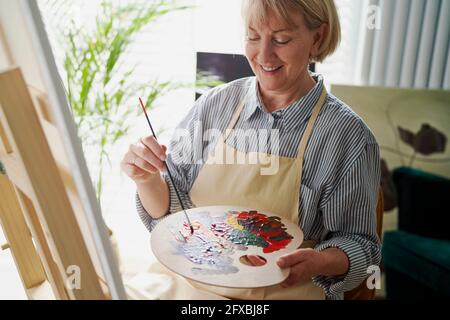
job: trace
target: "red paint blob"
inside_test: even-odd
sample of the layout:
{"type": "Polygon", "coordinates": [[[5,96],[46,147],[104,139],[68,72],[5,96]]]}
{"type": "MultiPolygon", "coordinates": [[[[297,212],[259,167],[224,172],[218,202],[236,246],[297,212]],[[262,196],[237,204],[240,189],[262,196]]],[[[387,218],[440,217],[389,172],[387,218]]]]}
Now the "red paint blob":
{"type": "Polygon", "coordinates": [[[256,211],[252,211],[248,212],[239,212],[237,218],[239,224],[252,233],[263,239],[269,244],[263,248],[263,253],[270,253],[284,248],[291,242],[293,237],[286,232],[284,226],[281,222],[281,219],[277,217],[268,217],[265,215],[256,211]]]}

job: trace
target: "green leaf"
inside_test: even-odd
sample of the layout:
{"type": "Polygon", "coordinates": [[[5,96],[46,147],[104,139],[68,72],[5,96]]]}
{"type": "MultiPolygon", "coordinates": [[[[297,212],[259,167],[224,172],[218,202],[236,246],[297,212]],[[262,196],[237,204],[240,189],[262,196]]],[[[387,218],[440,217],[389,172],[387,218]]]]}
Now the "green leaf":
{"type": "Polygon", "coordinates": [[[101,139],[101,146],[105,146],[106,144],[106,138],[104,135],[101,139]]]}
{"type": "Polygon", "coordinates": [[[126,132],[125,130],[121,130],[119,129],[114,135],[113,139],[112,140],[113,143],[117,142],[120,138],[124,136],[126,132]]]}
{"type": "MultiPolygon", "coordinates": [[[[178,5],[176,1],[165,0],[143,1],[139,0],[129,1],[125,6],[118,1],[103,0],[92,31],[83,26],[79,26],[73,19],[64,20],[64,26],[57,30],[57,39],[62,42],[65,53],[63,63],[65,74],[64,78],[68,97],[83,146],[91,146],[98,150],[98,162],[100,170],[95,183],[99,201],[103,190],[104,176],[104,165],[110,165],[109,152],[114,145],[129,133],[130,121],[140,110],[137,103],[137,97],[141,95],[150,109],[155,109],[157,99],[178,86],[170,82],[161,82],[155,79],[146,83],[136,83],[131,80],[136,67],[125,69],[126,55],[137,34],[145,27],[150,25],[162,17],[174,11],[186,9],[190,7],[178,5]]],[[[52,2],[55,6],[60,4],[62,0],[47,0],[52,2]]],[[[75,5],[73,1],[64,0],[69,5],[75,5]]]]}

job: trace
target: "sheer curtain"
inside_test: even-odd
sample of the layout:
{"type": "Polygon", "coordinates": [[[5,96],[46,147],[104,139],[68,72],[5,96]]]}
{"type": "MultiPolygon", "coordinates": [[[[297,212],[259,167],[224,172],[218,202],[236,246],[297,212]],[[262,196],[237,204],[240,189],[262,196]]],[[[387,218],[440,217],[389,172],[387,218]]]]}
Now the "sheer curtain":
{"type": "Polygon", "coordinates": [[[317,72],[324,74],[326,82],[330,84],[355,84],[356,76],[358,73],[358,64],[355,63],[358,55],[358,50],[359,46],[362,42],[361,38],[362,34],[360,25],[362,24],[362,18],[361,14],[363,10],[363,1],[359,0],[335,0],[341,24],[342,37],[340,45],[336,52],[322,63],[317,65],[317,72]]]}
{"type": "Polygon", "coordinates": [[[356,82],[366,85],[413,88],[450,89],[449,68],[450,0],[364,0],[362,17],[369,18],[376,15],[379,20],[379,28],[371,29],[366,25],[362,30],[362,42],[360,48],[356,78],[356,82]]]}

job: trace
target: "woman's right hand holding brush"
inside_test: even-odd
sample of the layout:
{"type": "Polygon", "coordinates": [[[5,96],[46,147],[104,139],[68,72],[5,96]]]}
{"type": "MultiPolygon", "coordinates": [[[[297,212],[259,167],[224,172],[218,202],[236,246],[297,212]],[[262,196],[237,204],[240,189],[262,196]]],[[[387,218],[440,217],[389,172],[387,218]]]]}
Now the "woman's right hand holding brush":
{"type": "Polygon", "coordinates": [[[140,139],[135,143],[130,145],[128,150],[121,162],[121,168],[131,179],[137,183],[144,183],[152,180],[156,174],[166,170],[164,163],[166,159],[166,146],[158,143],[152,135],[140,139]]]}
{"type": "Polygon", "coordinates": [[[160,173],[166,170],[164,162],[166,158],[166,146],[159,144],[153,135],[141,138],[135,143],[130,145],[120,164],[122,171],[136,183],[137,189],[141,202],[148,214],[154,218],[159,218],[163,216],[167,213],[169,206],[169,190],[166,182],[160,173]]]}

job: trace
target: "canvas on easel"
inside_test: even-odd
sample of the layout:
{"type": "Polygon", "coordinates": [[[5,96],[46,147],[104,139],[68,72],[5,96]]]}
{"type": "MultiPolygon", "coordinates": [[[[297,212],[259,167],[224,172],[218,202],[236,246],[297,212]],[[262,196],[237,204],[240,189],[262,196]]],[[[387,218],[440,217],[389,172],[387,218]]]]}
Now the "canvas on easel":
{"type": "Polygon", "coordinates": [[[75,127],[36,2],[27,0],[11,1],[0,0],[0,42],[7,61],[0,61],[0,67],[8,67],[0,71],[0,160],[6,168],[7,176],[0,174],[0,187],[2,198],[0,205],[0,221],[10,249],[29,298],[48,299],[53,297],[59,299],[125,299],[126,295],[112,248],[89,175],[75,127]],[[22,52],[24,48],[29,49],[26,58],[22,52]]]}

